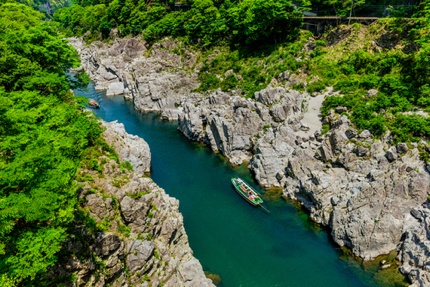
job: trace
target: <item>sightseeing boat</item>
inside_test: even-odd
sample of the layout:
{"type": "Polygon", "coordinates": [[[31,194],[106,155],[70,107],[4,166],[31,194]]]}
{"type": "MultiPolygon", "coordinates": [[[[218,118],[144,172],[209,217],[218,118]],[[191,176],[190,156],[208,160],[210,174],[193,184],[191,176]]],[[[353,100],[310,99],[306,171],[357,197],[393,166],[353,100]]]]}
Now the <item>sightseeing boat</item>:
{"type": "Polygon", "coordinates": [[[254,206],[260,206],[263,202],[263,201],[256,191],[255,191],[246,183],[241,179],[239,178],[232,178],[231,180],[233,185],[238,193],[246,200],[251,204],[254,206]]]}
{"type": "Polygon", "coordinates": [[[98,102],[93,99],[90,99],[89,101],[89,105],[94,108],[96,108],[96,109],[100,107],[98,103],[98,102]]]}

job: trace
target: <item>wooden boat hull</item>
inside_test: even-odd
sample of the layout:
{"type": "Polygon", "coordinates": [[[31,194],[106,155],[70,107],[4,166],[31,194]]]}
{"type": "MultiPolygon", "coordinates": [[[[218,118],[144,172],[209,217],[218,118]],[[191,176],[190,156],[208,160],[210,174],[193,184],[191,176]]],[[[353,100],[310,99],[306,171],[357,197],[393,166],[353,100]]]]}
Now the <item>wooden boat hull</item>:
{"type": "Polygon", "coordinates": [[[255,191],[247,184],[241,179],[239,178],[232,178],[231,180],[234,187],[237,192],[240,195],[249,203],[254,206],[258,206],[262,204],[264,202],[263,201],[256,191],[255,191]]]}
{"type": "Polygon", "coordinates": [[[93,108],[98,109],[100,106],[99,105],[95,100],[91,99],[89,102],[89,105],[93,108]]]}

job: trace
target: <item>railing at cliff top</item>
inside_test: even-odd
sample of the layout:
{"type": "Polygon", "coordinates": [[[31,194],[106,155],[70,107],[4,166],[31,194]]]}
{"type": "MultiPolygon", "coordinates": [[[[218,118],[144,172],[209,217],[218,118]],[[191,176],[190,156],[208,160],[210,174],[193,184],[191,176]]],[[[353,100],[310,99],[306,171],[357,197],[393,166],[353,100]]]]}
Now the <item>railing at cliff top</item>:
{"type": "Polygon", "coordinates": [[[302,24],[307,25],[317,25],[321,23],[334,22],[334,21],[338,24],[347,22],[348,24],[352,22],[356,22],[368,24],[378,20],[379,19],[381,19],[381,17],[349,17],[329,16],[305,16],[303,17],[304,23],[302,24]]]}

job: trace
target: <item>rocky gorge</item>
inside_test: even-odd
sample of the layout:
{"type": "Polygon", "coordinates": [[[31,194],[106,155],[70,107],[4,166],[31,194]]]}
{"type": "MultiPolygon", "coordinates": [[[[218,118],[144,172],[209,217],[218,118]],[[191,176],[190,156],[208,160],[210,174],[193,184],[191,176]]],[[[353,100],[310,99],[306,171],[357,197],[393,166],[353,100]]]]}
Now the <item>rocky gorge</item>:
{"type": "Polygon", "coordinates": [[[78,176],[81,186],[79,196],[85,224],[76,226],[72,236],[65,244],[67,252],[71,254],[66,262],[52,268],[50,275],[54,277],[72,276],[74,280],[71,286],[203,286],[213,286],[212,281],[205,276],[200,263],[193,255],[188,243],[188,238],[183,225],[183,218],[178,209],[179,205],[178,200],[168,196],[163,189],[157,186],[147,174],[150,170],[150,162],[151,156],[148,144],[143,139],[126,133],[123,125],[116,122],[102,122],[106,129],[103,136],[106,141],[118,154],[119,162],[113,159],[109,153],[100,156],[94,169],[81,169],[78,176]],[[91,232],[91,226],[98,226],[96,232],[91,232]]]}
{"type": "MultiPolygon", "coordinates": [[[[242,98],[239,91],[199,93],[193,91],[198,86],[197,73],[199,66],[196,55],[180,46],[179,42],[167,40],[161,42],[148,49],[143,41],[132,39],[118,39],[111,45],[99,42],[86,46],[78,39],[71,39],[71,43],[80,53],[83,67],[95,82],[98,89],[106,89],[108,95],[122,94],[133,102],[138,111],[159,111],[163,119],[178,120],[178,129],[190,140],[203,142],[213,150],[222,154],[233,164],[249,163],[249,168],[259,183],[266,188],[277,188],[282,190],[284,196],[298,201],[309,210],[312,219],[316,222],[329,227],[334,241],[341,246],[346,246],[356,255],[368,261],[395,250],[404,275],[408,276],[413,286],[428,286],[430,282],[430,224],[428,199],[430,188],[430,167],[420,159],[420,148],[426,145],[399,143],[394,145],[389,135],[381,139],[376,139],[366,130],[358,133],[346,116],[347,108],[339,107],[323,119],[319,119],[319,109],[324,98],[334,93],[330,88],[322,93],[311,95],[291,89],[292,83],[301,81],[300,76],[286,71],[272,81],[273,85],[266,87],[255,94],[253,99],[242,98]],[[322,135],[322,122],[331,128],[322,135]]],[[[378,91],[368,91],[370,96],[378,91]]]]}

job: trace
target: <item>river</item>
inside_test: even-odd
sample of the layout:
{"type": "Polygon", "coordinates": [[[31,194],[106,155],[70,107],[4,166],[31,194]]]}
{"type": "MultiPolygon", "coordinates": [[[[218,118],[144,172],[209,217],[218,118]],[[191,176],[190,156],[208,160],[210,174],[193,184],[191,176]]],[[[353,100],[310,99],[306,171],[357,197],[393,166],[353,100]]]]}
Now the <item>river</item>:
{"type": "Polygon", "coordinates": [[[189,242],[195,256],[201,263],[204,270],[221,276],[221,287],[265,287],[274,286],[333,287],[384,286],[375,282],[372,272],[363,270],[357,262],[345,256],[330,240],[328,232],[310,222],[306,213],[297,208],[293,204],[282,199],[276,193],[263,191],[253,181],[246,167],[233,168],[224,159],[207,148],[189,141],[176,129],[177,123],[161,121],[153,114],[142,114],[135,111],[131,102],[124,101],[123,96],[107,97],[101,92],[95,92],[91,83],[88,91],[77,91],[77,93],[97,100],[102,107],[94,112],[105,121],[117,121],[123,123],[128,133],[140,136],[149,144],[152,156],[151,178],[169,194],[180,200],[180,211],[183,215],[185,228],[189,238],[189,242]],[[246,180],[260,192],[270,213],[260,208],[253,207],[238,195],[233,188],[230,181],[231,177],[240,177],[246,180]]]}

